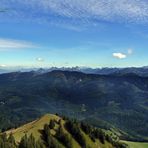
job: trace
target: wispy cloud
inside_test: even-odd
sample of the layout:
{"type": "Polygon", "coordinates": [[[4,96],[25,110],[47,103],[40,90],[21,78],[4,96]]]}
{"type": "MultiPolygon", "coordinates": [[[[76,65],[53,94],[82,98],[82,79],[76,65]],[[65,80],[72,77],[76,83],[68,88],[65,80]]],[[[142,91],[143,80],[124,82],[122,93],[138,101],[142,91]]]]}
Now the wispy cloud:
{"type": "Polygon", "coordinates": [[[0,38],[0,50],[11,49],[17,49],[28,48],[32,48],[36,46],[37,45],[35,45],[32,43],[26,41],[16,40],[10,39],[6,39],[0,38]]]}
{"type": "Polygon", "coordinates": [[[4,0],[0,0],[1,6],[3,8],[8,8],[8,9],[7,13],[1,13],[0,18],[3,17],[2,22],[5,18],[7,20],[11,19],[11,21],[12,21],[16,19],[22,20],[37,21],[38,23],[42,23],[59,24],[63,24],[63,26],[67,26],[73,29],[74,28],[79,27],[80,23],[82,25],[90,25],[99,23],[101,19],[101,21],[105,21],[114,22],[114,21],[128,23],[126,22],[139,23],[147,23],[148,21],[148,1],[146,0],[86,0],[32,0],[27,0],[23,1],[19,0],[10,0],[8,1],[4,0]],[[73,23],[73,26],[69,25],[73,23]],[[13,16],[13,20],[12,19],[13,16]]]}

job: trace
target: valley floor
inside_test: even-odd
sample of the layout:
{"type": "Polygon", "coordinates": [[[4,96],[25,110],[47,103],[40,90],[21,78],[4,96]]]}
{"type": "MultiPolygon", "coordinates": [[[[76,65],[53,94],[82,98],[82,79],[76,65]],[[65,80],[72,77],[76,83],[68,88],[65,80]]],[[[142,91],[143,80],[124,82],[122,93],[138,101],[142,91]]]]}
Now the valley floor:
{"type": "Polygon", "coordinates": [[[148,143],[142,142],[134,142],[126,141],[122,141],[128,144],[130,148],[148,148],[148,143]]]}

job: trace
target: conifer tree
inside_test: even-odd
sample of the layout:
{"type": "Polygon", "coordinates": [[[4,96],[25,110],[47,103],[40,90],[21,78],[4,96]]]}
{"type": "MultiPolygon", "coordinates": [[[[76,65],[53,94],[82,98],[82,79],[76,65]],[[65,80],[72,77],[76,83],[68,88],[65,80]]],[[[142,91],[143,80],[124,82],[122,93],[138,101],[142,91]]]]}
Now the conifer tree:
{"type": "Polygon", "coordinates": [[[5,146],[4,142],[0,136],[0,148],[4,148],[5,146]]]}
{"type": "Polygon", "coordinates": [[[38,140],[37,140],[36,144],[36,148],[46,148],[44,142],[40,139],[38,140]]]}
{"type": "Polygon", "coordinates": [[[8,142],[15,146],[16,146],[15,138],[14,137],[12,133],[11,132],[8,138],[8,142]]]}
{"type": "Polygon", "coordinates": [[[19,147],[20,148],[28,148],[28,139],[26,133],[25,136],[23,136],[20,142],[19,147]]]}
{"type": "Polygon", "coordinates": [[[54,120],[50,120],[49,127],[50,129],[54,129],[55,125],[55,121],[54,120]]]}
{"type": "Polygon", "coordinates": [[[34,136],[31,134],[28,139],[28,147],[31,148],[36,148],[36,144],[34,136]]]}

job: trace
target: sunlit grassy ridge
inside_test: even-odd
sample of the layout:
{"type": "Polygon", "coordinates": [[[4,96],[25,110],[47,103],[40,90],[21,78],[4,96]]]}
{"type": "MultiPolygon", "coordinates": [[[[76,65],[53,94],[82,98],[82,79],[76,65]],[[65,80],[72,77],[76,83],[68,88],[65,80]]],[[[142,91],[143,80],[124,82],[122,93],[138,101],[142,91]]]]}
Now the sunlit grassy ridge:
{"type": "Polygon", "coordinates": [[[12,133],[13,133],[13,137],[14,136],[16,141],[19,142],[24,135],[26,134],[28,136],[32,134],[33,134],[33,135],[36,139],[40,138],[41,134],[40,134],[39,130],[43,130],[45,124],[49,124],[50,120],[52,120],[53,119],[58,121],[61,118],[57,116],[52,114],[47,114],[42,117],[34,121],[24,125],[16,129],[13,129],[6,132],[7,134],[12,133]]]}
{"type": "MultiPolygon", "coordinates": [[[[6,132],[6,133],[8,136],[11,132],[12,133],[14,137],[18,144],[20,142],[22,137],[26,134],[28,136],[30,136],[32,134],[35,138],[37,141],[40,137],[41,139],[41,132],[44,128],[45,123],[46,124],[49,124],[51,120],[53,120],[55,121],[55,125],[53,129],[49,130],[51,131],[51,135],[54,137],[61,147],[66,147],[61,143],[62,142],[58,140],[56,136],[58,130],[61,125],[62,128],[64,133],[68,135],[68,136],[71,141],[72,145],[71,147],[74,148],[80,148],[82,147],[75,137],[65,126],[65,125],[67,121],[63,119],[63,118],[56,115],[48,114],[47,114],[42,117],[34,121],[24,125],[18,128],[14,129],[12,129],[6,132]]],[[[87,148],[112,148],[114,147],[111,143],[106,140],[105,140],[103,144],[99,139],[97,139],[94,141],[91,139],[89,135],[87,135],[80,127],[80,131],[86,143],[87,148]]]]}

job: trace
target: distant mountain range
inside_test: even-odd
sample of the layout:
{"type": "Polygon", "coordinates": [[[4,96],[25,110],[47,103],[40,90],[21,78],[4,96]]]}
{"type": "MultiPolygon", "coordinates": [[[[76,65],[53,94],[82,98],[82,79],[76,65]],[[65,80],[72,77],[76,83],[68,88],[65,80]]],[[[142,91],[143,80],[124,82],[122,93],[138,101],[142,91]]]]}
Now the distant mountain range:
{"type": "Polygon", "coordinates": [[[68,71],[73,71],[82,72],[88,74],[92,74],[107,75],[111,75],[111,74],[115,75],[119,75],[134,74],[141,76],[145,76],[144,77],[148,76],[148,68],[147,66],[143,67],[138,67],[140,68],[136,67],[122,68],[93,68],[85,67],[81,67],[75,66],[77,67],[64,67],[58,68],[58,67],[42,68],[18,68],[20,67],[12,68],[6,68],[2,69],[1,67],[0,72],[0,74],[4,73],[15,72],[26,72],[33,71],[40,74],[50,72],[55,70],[68,71]]]}

